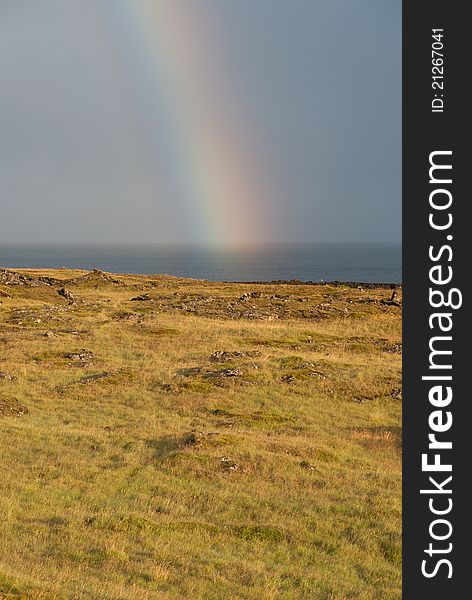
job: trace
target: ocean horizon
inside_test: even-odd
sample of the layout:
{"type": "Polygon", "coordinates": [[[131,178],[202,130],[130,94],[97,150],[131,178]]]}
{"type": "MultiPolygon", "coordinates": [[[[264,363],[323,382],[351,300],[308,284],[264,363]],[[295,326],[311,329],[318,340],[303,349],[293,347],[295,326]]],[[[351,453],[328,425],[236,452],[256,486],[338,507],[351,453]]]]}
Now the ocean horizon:
{"type": "Polygon", "coordinates": [[[165,274],[214,281],[273,281],[280,280],[360,282],[379,283],[401,283],[402,277],[401,260],[401,243],[304,243],[225,245],[212,246],[199,244],[0,244],[0,268],[65,268],[91,270],[95,268],[114,273],[153,274],[165,274]]]}

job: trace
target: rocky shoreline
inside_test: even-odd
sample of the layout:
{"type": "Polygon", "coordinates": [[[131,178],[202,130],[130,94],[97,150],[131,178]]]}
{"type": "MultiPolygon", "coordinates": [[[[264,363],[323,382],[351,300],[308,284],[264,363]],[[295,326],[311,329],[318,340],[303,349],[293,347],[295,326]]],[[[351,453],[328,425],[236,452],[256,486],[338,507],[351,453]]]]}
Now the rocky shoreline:
{"type": "MultiPolygon", "coordinates": [[[[193,280],[208,283],[238,284],[245,285],[283,285],[326,286],[371,289],[401,289],[403,284],[392,282],[376,282],[342,281],[337,280],[331,281],[314,281],[310,280],[306,281],[298,279],[260,280],[237,281],[225,280],[219,282],[215,282],[204,279],[193,280]]],[[[44,283],[50,285],[56,285],[65,283],[65,281],[51,277],[43,276],[32,277],[34,276],[24,274],[25,271],[49,271],[53,269],[16,269],[5,267],[0,267],[0,283],[7,284],[27,284],[32,285],[40,283],[44,283]]],[[[85,275],[70,279],[75,283],[79,283],[88,279],[93,276],[104,278],[111,282],[119,283],[119,276],[156,277],[163,275],[155,273],[149,274],[107,273],[99,269],[94,269],[85,275]]]]}
{"type": "Polygon", "coordinates": [[[229,283],[233,284],[241,283],[251,285],[296,285],[319,286],[329,285],[335,287],[363,288],[366,289],[383,289],[387,288],[394,289],[402,289],[402,283],[384,282],[366,282],[344,281],[335,280],[333,281],[305,281],[297,279],[293,279],[291,280],[249,281],[238,282],[236,281],[224,281],[221,283],[229,283]]]}

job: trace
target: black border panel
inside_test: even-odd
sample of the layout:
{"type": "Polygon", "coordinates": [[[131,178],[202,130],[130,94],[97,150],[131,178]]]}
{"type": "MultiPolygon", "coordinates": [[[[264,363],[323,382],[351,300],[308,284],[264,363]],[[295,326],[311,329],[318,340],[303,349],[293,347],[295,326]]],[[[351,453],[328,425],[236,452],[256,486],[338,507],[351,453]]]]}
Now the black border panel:
{"type": "MultiPolygon", "coordinates": [[[[471,502],[470,490],[472,423],[470,414],[471,394],[466,385],[466,372],[472,372],[471,332],[466,288],[471,254],[468,242],[472,241],[467,215],[470,193],[466,188],[472,168],[468,163],[471,154],[466,145],[470,127],[468,100],[470,25],[466,16],[467,3],[427,0],[403,1],[403,341],[404,414],[403,426],[403,597],[409,600],[462,599],[470,596],[469,585],[470,521],[466,512],[471,502]],[[457,305],[462,294],[462,307],[432,306],[429,290],[441,290],[446,299],[453,289],[453,304],[457,305]],[[433,70],[433,59],[441,58],[440,54],[433,54],[433,29],[443,29],[442,48],[436,43],[436,50],[443,55],[442,69],[433,70]],[[422,466],[422,454],[427,454],[427,464],[434,462],[436,453],[442,469],[451,466],[451,471],[427,471],[422,466]],[[429,434],[436,433],[436,440],[452,443],[452,448],[431,449],[429,434]],[[450,331],[441,331],[436,313],[450,314],[441,321],[444,328],[452,323],[450,331]],[[434,406],[429,396],[433,386],[441,386],[442,392],[432,397],[438,401],[434,406]],[[449,169],[438,168],[429,174],[431,160],[437,164],[453,166],[449,169]],[[436,230],[430,223],[430,213],[435,224],[441,226],[452,220],[450,227],[436,230]],[[434,349],[444,350],[453,354],[431,354],[430,342],[434,349]],[[435,110],[441,109],[439,99],[444,101],[443,112],[433,112],[432,101],[436,99],[435,110]],[[447,405],[444,396],[451,387],[452,399],[447,405]],[[430,204],[446,206],[451,197],[452,201],[448,208],[434,208],[430,204]],[[433,89],[433,81],[444,83],[442,88],[433,89]],[[432,279],[442,281],[452,275],[448,283],[433,283],[432,279]],[[450,508],[448,512],[441,515],[433,513],[431,509],[445,511],[450,508]],[[421,494],[420,489],[437,491],[421,494]],[[422,379],[422,376],[449,379],[422,379]],[[432,156],[432,152],[452,152],[432,156]],[[450,483],[442,483],[451,476],[450,483]]],[[[440,294],[435,294],[432,301],[440,305],[440,294]]]]}

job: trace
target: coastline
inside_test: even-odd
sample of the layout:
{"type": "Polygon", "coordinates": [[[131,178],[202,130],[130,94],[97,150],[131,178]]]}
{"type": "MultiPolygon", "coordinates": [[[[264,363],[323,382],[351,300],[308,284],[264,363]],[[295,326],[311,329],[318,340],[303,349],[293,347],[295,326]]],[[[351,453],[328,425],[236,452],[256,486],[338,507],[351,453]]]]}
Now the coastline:
{"type": "Polygon", "coordinates": [[[76,273],[78,276],[95,271],[103,273],[113,277],[139,277],[150,278],[171,277],[176,279],[189,280],[197,282],[216,284],[253,285],[264,286],[292,286],[296,285],[305,286],[323,286],[342,287],[372,289],[402,289],[402,283],[390,282],[375,282],[328,280],[320,281],[293,279],[261,280],[248,280],[240,281],[228,280],[214,281],[203,278],[195,278],[183,277],[167,273],[142,273],[110,272],[98,268],[91,271],[86,269],[64,268],[51,268],[19,267],[19,268],[4,266],[0,266],[0,275],[2,271],[4,272],[25,274],[32,273],[40,273],[36,278],[45,282],[50,282],[54,279],[45,275],[41,275],[41,273],[59,272],[76,273]]]}
{"type": "Polygon", "coordinates": [[[12,269],[56,269],[66,266],[71,269],[90,270],[97,267],[107,272],[142,275],[169,273],[180,277],[222,282],[240,282],[249,283],[257,281],[267,283],[279,281],[325,282],[388,283],[400,283],[402,278],[401,265],[401,245],[385,243],[371,244],[285,244],[245,246],[167,245],[70,245],[13,246],[0,244],[0,264],[7,265],[12,269]]]}

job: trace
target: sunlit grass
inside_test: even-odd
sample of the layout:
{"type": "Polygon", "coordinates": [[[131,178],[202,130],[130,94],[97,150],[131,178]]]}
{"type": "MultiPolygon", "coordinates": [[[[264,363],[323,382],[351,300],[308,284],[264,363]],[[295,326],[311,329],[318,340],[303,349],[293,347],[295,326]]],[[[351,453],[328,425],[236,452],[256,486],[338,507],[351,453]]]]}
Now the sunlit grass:
{"type": "MultiPolygon", "coordinates": [[[[119,276],[122,285],[98,277],[66,285],[77,299],[73,305],[57,294],[58,286],[0,285],[0,376],[1,479],[0,598],[147,599],[162,598],[243,599],[310,598],[324,600],[400,598],[401,524],[401,308],[381,304],[391,290],[317,286],[249,286],[242,284],[215,284],[164,277],[119,276]],[[212,357],[216,351],[241,353],[221,359],[212,357]],[[150,300],[131,301],[141,293],[150,293],[150,300]],[[239,300],[243,294],[257,290],[255,298],[239,300]]],[[[35,273],[67,279],[78,275],[65,271],[35,273]]]]}

